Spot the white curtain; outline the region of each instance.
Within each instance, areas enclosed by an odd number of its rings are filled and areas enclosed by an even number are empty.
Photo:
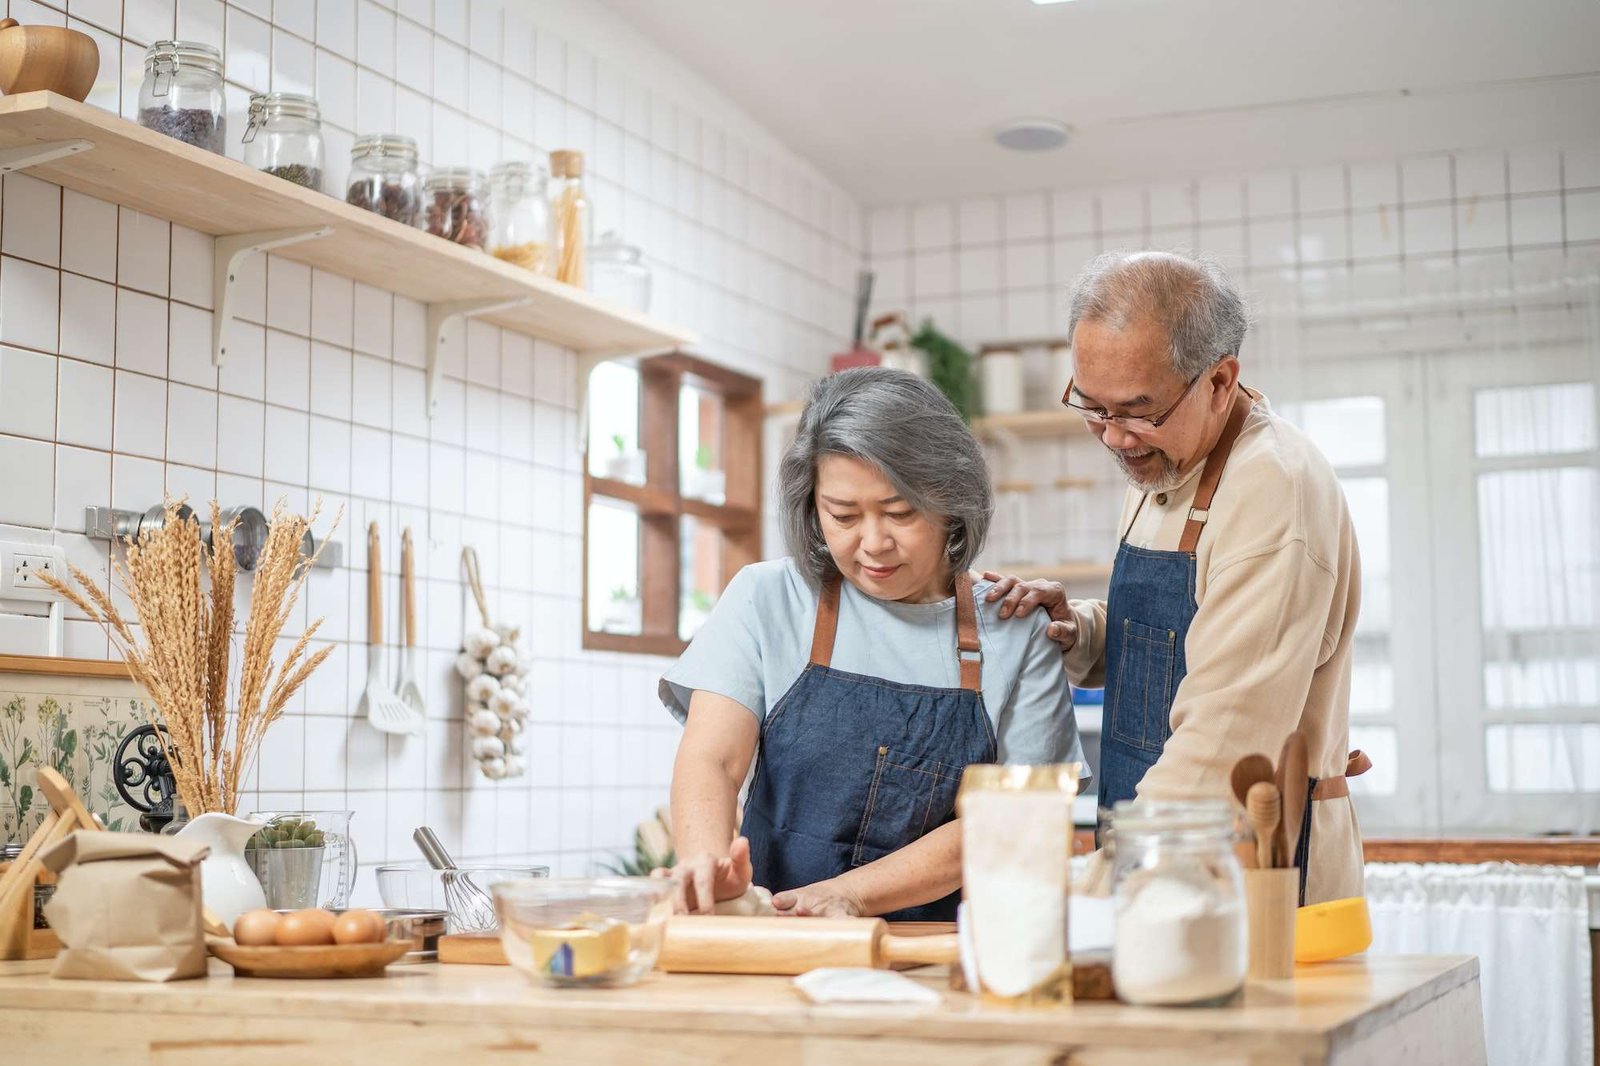
[[[1586,1066],[1594,1061],[1588,900],[1582,868],[1489,863],[1474,865],[1396,863],[1366,866],[1366,892],[1374,930],[1374,954],[1472,954],[1480,961],[1486,1047],[1490,1066]]]

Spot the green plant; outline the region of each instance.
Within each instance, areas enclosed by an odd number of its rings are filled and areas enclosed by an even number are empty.
[[[696,467],[701,470],[713,470],[713,454],[711,446],[707,444],[701,444],[696,448],[695,461]]]
[[[655,868],[670,869],[676,864],[675,851],[669,847],[663,854],[653,851],[646,842],[642,832],[636,831],[634,839],[634,852],[632,856],[622,855],[615,856],[615,862],[602,865],[602,870],[622,876],[649,876]]]
[[[616,449],[619,456],[625,455],[627,451],[627,442],[625,436],[619,432],[611,436],[611,440]]]
[[[257,849],[288,849],[321,847],[324,843],[324,835],[310,819],[301,820],[288,817],[276,818],[251,838],[249,847]]]
[[[704,590],[694,589],[688,595],[689,604],[692,608],[701,613],[708,613],[714,605],[714,601],[712,595]]]
[[[912,339],[911,345],[927,353],[930,380],[942,391],[965,421],[970,422],[978,407],[978,392],[971,353],[935,327],[929,318]]]
[[[612,589],[610,595],[610,599],[614,602],[623,603],[631,601],[637,598],[635,590],[629,586],[620,584]]]

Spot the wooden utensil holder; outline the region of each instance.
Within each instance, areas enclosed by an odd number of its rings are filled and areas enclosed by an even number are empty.
[[[1267,869],[1248,869],[1244,871],[1247,909],[1248,939],[1248,977],[1252,980],[1278,980],[1292,978],[1294,970],[1295,915],[1298,901],[1299,877],[1298,867]]]
[[[60,949],[60,941],[50,929],[35,929],[34,886],[44,870],[39,858],[42,852],[75,831],[100,829],[98,825],[82,805],[66,780],[52,768],[46,767],[38,770],[39,791],[47,798],[50,809],[41,825],[29,839],[18,859],[9,865],[0,879],[0,959],[27,959],[52,958]]]

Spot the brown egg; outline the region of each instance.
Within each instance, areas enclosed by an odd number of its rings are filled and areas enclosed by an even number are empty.
[[[258,909],[243,914],[236,921],[234,928],[234,936],[237,943],[242,946],[258,946],[274,944],[277,931],[282,917],[271,909]]]
[[[311,909],[292,912],[283,916],[276,932],[275,943],[281,946],[316,946],[332,944],[333,916],[327,911]]]
[[[380,943],[386,938],[387,928],[383,917],[366,909],[351,909],[337,916],[333,929],[334,942],[341,944]]]

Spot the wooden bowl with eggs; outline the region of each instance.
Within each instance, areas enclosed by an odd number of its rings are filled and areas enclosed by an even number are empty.
[[[235,924],[233,938],[208,937],[210,951],[234,968],[236,976],[274,978],[380,977],[386,967],[414,948],[410,938],[390,938],[388,924],[380,913],[357,909],[334,913],[320,908],[285,912],[258,910],[241,915]]]

